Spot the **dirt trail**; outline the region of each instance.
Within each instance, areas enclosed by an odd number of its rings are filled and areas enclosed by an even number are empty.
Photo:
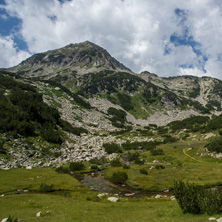
[[[186,153],[186,149],[188,148],[184,148],[183,151],[184,154],[188,157],[197,162],[204,163],[203,161],[198,160]]]

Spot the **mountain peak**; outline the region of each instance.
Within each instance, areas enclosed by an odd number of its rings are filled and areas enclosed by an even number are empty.
[[[18,65],[9,70],[19,72],[22,74],[35,77],[46,76],[50,77],[56,73],[62,72],[62,70],[70,71],[72,73],[74,72],[79,74],[83,74],[91,72],[97,72],[105,69],[109,69],[119,71],[124,71],[131,72],[131,70],[126,67],[110,55],[106,50],[99,46],[89,41],[86,41],[81,43],[75,44],[70,44],[62,48],[36,54],[32,56]]]

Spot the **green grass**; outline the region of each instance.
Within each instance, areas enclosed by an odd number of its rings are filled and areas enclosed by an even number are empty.
[[[80,183],[69,175],[65,174],[60,174],[56,172],[52,169],[42,168],[35,168],[31,170],[21,169],[11,169],[6,171],[4,170],[0,170],[0,176],[1,180],[0,185],[0,193],[5,193],[9,192],[16,191],[19,189],[26,190],[35,191],[39,189],[40,184],[44,183],[50,185],[50,184],[54,184],[56,190],[71,190],[76,189],[76,187],[80,186]]]
[[[97,202],[78,199],[78,197],[65,197],[61,195],[39,194],[24,194],[20,195],[11,195],[0,198],[0,214],[2,218],[6,217],[10,215],[18,218],[25,222],[32,221],[46,221],[61,222],[59,221],[70,222],[74,221],[83,222],[99,222],[103,221],[110,222],[116,221],[133,222],[137,222],[150,221],[155,222],[159,221],[170,222],[174,221],[177,222],[197,222],[206,221],[210,217],[207,215],[199,215],[183,214],[175,201],[154,200],[136,199],[138,200],[126,199],[122,199],[116,203],[111,203],[105,200],[102,200]],[[52,211],[44,217],[39,218],[35,216],[38,211],[46,212],[47,211]],[[83,194],[85,197],[87,194]]]
[[[164,155],[152,156],[149,151],[142,153],[141,156],[145,161],[145,165],[141,166],[133,164],[131,165],[130,169],[122,169],[122,167],[117,168],[112,167],[108,167],[105,173],[105,178],[110,178],[113,173],[121,170],[127,172],[128,176],[127,184],[134,187],[134,188],[148,190],[160,190],[172,188],[175,180],[180,180],[180,179],[189,181],[201,186],[212,186],[222,184],[222,176],[221,172],[222,164],[222,160],[213,158],[209,156],[200,157],[200,153],[206,153],[204,150],[204,141],[200,141],[189,144],[182,142],[178,142],[170,144],[163,144],[156,147],[164,150]],[[165,165],[165,169],[157,169],[149,170],[150,166],[154,166],[158,165],[152,162],[155,160],[159,160],[159,164]],[[148,171],[148,175],[144,175],[139,173],[141,168],[146,168]],[[186,156],[183,151],[183,150],[191,146],[192,150],[185,152],[190,156]],[[191,157],[195,159],[191,159]]]
[[[16,217],[25,222],[34,221],[43,221],[52,222],[62,221],[67,222],[71,221],[86,222],[99,222],[103,221],[110,222],[116,221],[131,222],[137,222],[150,221],[155,222],[159,221],[170,222],[197,222],[206,221],[210,216],[205,214],[201,215],[183,214],[176,201],[172,201],[165,199],[149,199],[145,197],[137,199],[127,198],[122,198],[116,203],[107,202],[107,197],[100,199],[97,196],[98,192],[92,191],[85,187],[81,187],[78,181],[69,175],[56,173],[53,169],[35,169],[31,170],[21,169],[13,169],[6,171],[0,170],[1,181],[0,179],[0,189],[2,194],[4,192],[5,196],[0,196],[0,220],[10,215],[15,218]],[[22,194],[16,194],[16,192],[8,192],[19,189],[24,189],[35,190],[39,187],[41,183],[54,184],[56,189],[62,189],[70,191],[67,197],[67,191],[59,191],[51,193],[30,192]],[[35,214],[40,211],[45,212],[50,211],[50,213],[38,218]],[[212,215],[218,218],[220,215]]]

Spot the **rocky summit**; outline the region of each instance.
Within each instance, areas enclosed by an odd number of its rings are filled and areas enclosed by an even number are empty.
[[[106,50],[95,44],[88,41],[82,43],[76,44],[72,44],[68,45],[63,48],[46,52],[36,54],[24,61],[20,64],[10,69],[10,70],[15,71],[22,75],[30,77],[41,77],[47,79],[57,76],[63,77],[68,75],[81,74],[85,74],[91,72],[97,72],[106,69],[131,72],[129,69],[119,62],[109,54]]]

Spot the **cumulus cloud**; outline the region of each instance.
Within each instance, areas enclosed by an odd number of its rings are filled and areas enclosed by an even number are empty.
[[[11,67],[19,63],[23,60],[29,57],[30,55],[28,52],[20,50],[17,48],[12,38],[10,37],[1,37],[0,35],[0,49],[1,53],[0,58],[0,67],[4,68]]]
[[[147,70],[162,76],[177,75],[208,75],[222,79],[221,58],[222,51],[221,46],[222,40],[222,9],[221,2],[216,0],[190,0],[184,1],[170,0],[166,1],[158,0],[127,0],[123,1],[119,0],[59,0],[22,0],[18,1],[12,0],[6,0],[6,6],[2,6],[9,15],[21,19],[20,35],[27,44],[29,51],[32,53],[40,52],[65,46],[70,43],[76,43],[88,40],[98,44],[103,47],[121,62],[136,72]],[[18,58],[18,49],[15,54],[15,58]],[[7,42],[12,40],[3,39]],[[15,48],[12,42],[11,46]]]

